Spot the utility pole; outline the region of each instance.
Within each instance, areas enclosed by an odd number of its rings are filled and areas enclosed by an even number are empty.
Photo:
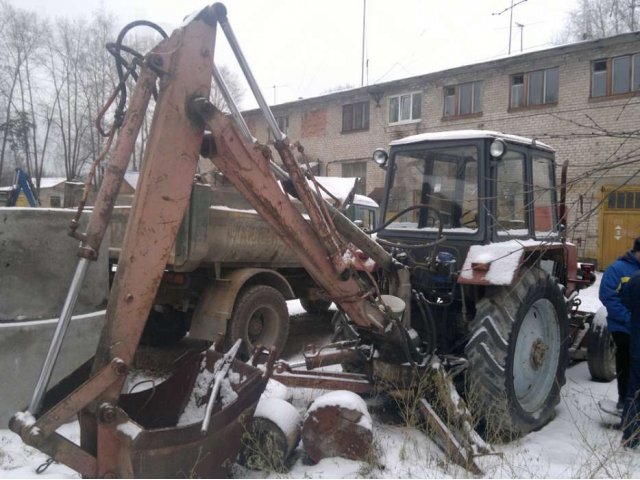
[[[274,106],[277,102],[276,101],[276,89],[279,87],[285,87],[288,85],[284,85],[280,84],[282,85],[274,85],[272,86],[273,90],[273,98],[274,98],[273,102]]]
[[[511,5],[500,12],[495,12],[491,15],[500,15],[508,11],[510,12],[509,29],[508,53],[510,56],[511,52],[512,35],[513,17],[513,9],[517,6],[527,1],[528,0],[521,0],[517,3],[514,4],[514,0],[511,0]]]
[[[508,55],[512,54],[511,53],[512,33],[513,18],[513,14],[514,0],[511,0],[510,12],[509,29]]]
[[[523,50],[523,29],[525,25],[517,22],[515,22],[516,26],[520,29],[520,51],[522,54]]]
[[[362,45],[361,68],[361,87],[364,86],[364,79],[365,57],[365,44],[366,22],[366,1],[368,0],[363,0],[363,8],[362,31]]]

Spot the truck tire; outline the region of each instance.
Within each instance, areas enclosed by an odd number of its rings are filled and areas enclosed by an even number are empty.
[[[316,300],[312,300],[305,298],[300,298],[300,302],[302,306],[307,313],[314,314],[321,314],[326,313],[329,309],[332,303],[331,301],[324,300],[320,299]]]
[[[587,358],[588,368],[593,380],[601,382],[610,382],[616,378],[616,367],[615,362],[616,346],[610,333],[606,325],[606,310],[603,306],[596,314],[590,326],[587,343]]]
[[[161,306],[157,309],[152,309],[147,320],[141,339],[142,344],[158,347],[175,345],[185,336],[189,328],[190,322],[190,314],[186,312],[181,312],[169,306]]]
[[[278,354],[282,352],[287,339],[289,327],[289,316],[286,302],[282,294],[275,288],[265,285],[254,285],[242,290],[236,300],[229,325],[230,339],[231,345],[237,338],[242,338],[243,344],[239,357],[247,359],[257,345],[277,350]]]
[[[567,312],[564,296],[553,279],[544,271],[536,267],[531,267],[521,274],[514,287],[493,287],[483,299],[478,302],[475,317],[471,324],[471,338],[464,349],[470,365],[467,374],[467,400],[480,422],[481,430],[489,441],[510,440],[542,427],[553,418],[555,407],[560,399],[560,390],[565,381],[565,371],[568,364],[569,330]]]

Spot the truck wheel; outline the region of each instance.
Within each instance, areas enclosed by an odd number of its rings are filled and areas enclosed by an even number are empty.
[[[286,342],[289,328],[289,317],[286,302],[282,294],[273,287],[265,285],[256,285],[243,289],[236,300],[230,322],[229,328],[231,344],[237,339],[242,337],[243,343],[240,357],[246,359],[257,345],[277,350],[280,354]]]
[[[616,346],[610,333],[606,325],[606,308],[602,307],[596,314],[591,324],[588,334],[587,349],[587,358],[588,368],[593,380],[603,382],[609,382],[616,378],[616,367],[615,362]]]
[[[326,313],[329,309],[332,303],[331,301],[323,300],[322,299],[312,300],[305,298],[300,298],[300,302],[302,306],[307,313],[314,314],[321,314]]]
[[[543,270],[533,267],[520,276],[515,287],[493,288],[487,296],[478,302],[475,317],[471,324],[471,338],[465,348],[469,364],[467,375],[467,400],[479,419],[484,435],[490,440],[510,440],[542,427],[551,420],[560,398],[560,390],[565,381],[565,372],[569,357],[568,350],[569,342],[567,310],[563,295],[554,280]]]
[[[159,347],[175,345],[185,336],[189,328],[190,318],[190,314],[180,311],[168,306],[160,306],[157,310],[154,308],[150,313],[142,335],[141,342],[142,344]]]

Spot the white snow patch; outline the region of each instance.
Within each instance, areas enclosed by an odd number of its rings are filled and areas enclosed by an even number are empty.
[[[306,418],[314,411],[324,407],[334,406],[350,410],[359,411],[362,415],[357,424],[369,430],[372,430],[372,421],[365,402],[360,396],[352,392],[344,390],[337,390],[321,396],[314,401],[309,408],[305,417]]]
[[[379,206],[377,202],[369,197],[359,194],[355,194],[353,200],[352,205],[358,205],[378,208]]]
[[[140,426],[135,423],[131,421],[128,421],[117,425],[117,431],[123,434],[128,437],[132,440],[135,440],[142,431],[143,430]]]
[[[461,277],[469,279],[473,278],[472,263],[483,263],[489,265],[489,269],[486,273],[485,278],[491,283],[495,285],[510,285],[517,270],[524,252],[524,247],[544,247],[554,245],[552,243],[535,240],[509,240],[511,241],[493,243],[488,245],[474,245],[470,248],[464,263],[461,273]]]
[[[288,438],[291,434],[295,434],[300,430],[302,423],[302,419],[295,407],[286,401],[279,398],[269,398],[262,396],[255,410],[254,417],[260,417],[272,421]]]
[[[272,379],[269,379],[267,384],[265,390],[262,395],[262,398],[275,398],[287,401],[291,399],[292,394],[288,387],[283,384],[282,383]]]
[[[213,372],[224,359],[220,358],[214,366],[213,371],[209,371],[206,367],[206,357],[201,360],[200,370],[190,397],[186,407],[180,417],[177,424],[179,426],[183,426],[203,421],[208,399],[207,394],[214,380],[214,376]],[[220,401],[223,407],[233,403],[238,397],[237,393],[233,390],[231,381],[228,374],[222,381],[219,395]],[[230,374],[235,373],[230,370]]]

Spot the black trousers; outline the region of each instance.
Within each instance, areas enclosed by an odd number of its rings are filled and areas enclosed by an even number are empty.
[[[624,402],[627,395],[631,364],[630,345],[630,335],[622,332],[611,332],[612,337],[616,346],[616,368],[617,376],[618,398],[618,402]]]

